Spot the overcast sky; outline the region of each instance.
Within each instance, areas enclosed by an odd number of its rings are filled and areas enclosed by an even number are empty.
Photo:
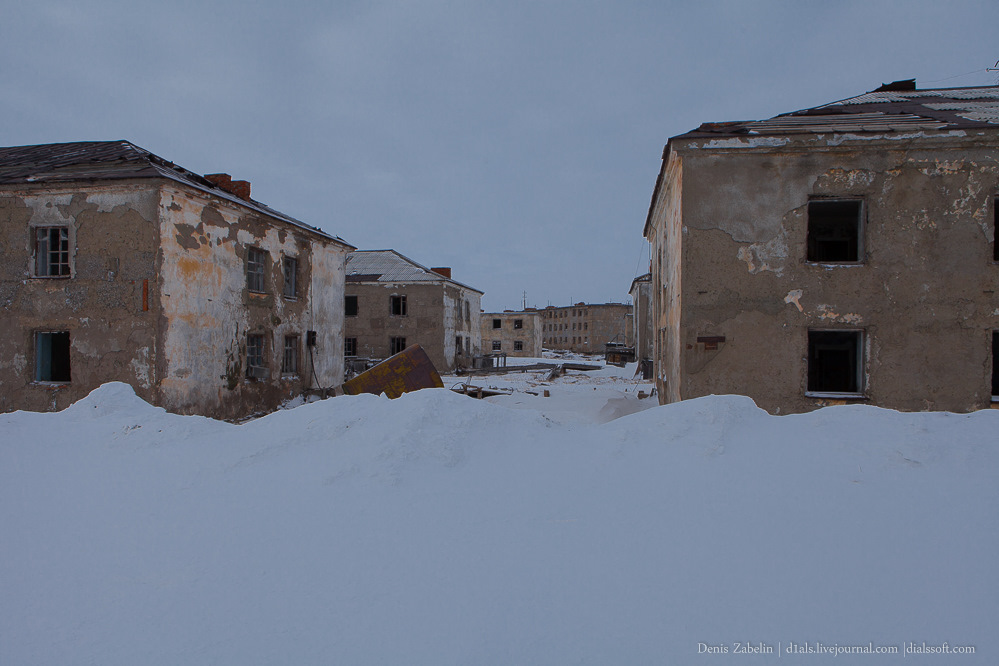
[[[364,249],[394,249],[427,266],[452,266],[454,278],[485,292],[486,311],[520,308],[525,291],[528,307],[580,302],[627,302],[631,279],[648,269],[648,246],[641,234],[666,139],[709,121],[759,119],[860,94],[892,80],[915,77],[920,88],[995,85],[999,7],[995,0],[906,1],[552,2],[369,2],[139,1],[4,1],[0,31],[0,146],[122,138],[198,173],[226,172],[252,183],[252,197]]]

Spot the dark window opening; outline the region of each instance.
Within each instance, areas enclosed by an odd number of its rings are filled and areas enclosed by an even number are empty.
[[[495,340],[493,341],[492,342],[492,351],[497,352],[502,350],[502,342],[500,341]]]
[[[390,314],[398,316],[407,316],[407,300],[405,295],[396,295],[390,297]]]
[[[357,355],[357,337],[349,337],[345,339],[345,344],[344,346],[345,356],[352,357]]]
[[[992,393],[993,399],[999,399],[999,331],[993,331],[992,336]]]
[[[808,331],[808,392],[815,393],[859,394],[863,391],[862,380],[862,331]]]
[[[290,335],[284,337],[284,346],[282,362],[282,374],[294,375],[298,374],[299,362],[299,336],[295,335]]]
[[[40,277],[65,277],[70,275],[70,265],[69,236],[67,227],[44,227],[35,229],[35,276]]]
[[[390,340],[390,353],[393,355],[397,354],[403,351],[406,347],[406,338],[402,337],[391,337]]]
[[[247,251],[247,287],[250,292],[261,293],[265,293],[265,285],[266,253],[262,250],[250,247]]]
[[[514,341],[514,351],[523,351],[523,342],[518,340],[519,341]]]
[[[523,327],[523,320],[519,319],[515,319],[514,322],[513,328],[516,329],[522,329]]]
[[[269,371],[266,366],[265,357],[265,336],[258,334],[247,334],[247,341],[246,364],[247,362],[246,374],[248,378],[259,379],[266,379],[269,375]]]
[[[297,259],[292,257],[283,257],[283,275],[284,279],[283,294],[286,298],[296,298],[298,295],[297,279],[298,265]]]
[[[71,382],[70,359],[70,339],[68,330],[57,332],[39,332],[35,334],[36,352],[36,359],[35,380],[42,382]]]
[[[808,221],[807,260],[811,262],[857,262],[861,260],[861,224],[862,202],[858,200],[813,200],[808,203]]]
[[[492,328],[495,329],[499,329],[502,327],[502,323],[501,319],[494,318],[492,321]]]
[[[355,295],[349,295],[345,297],[345,316],[356,316],[358,313],[358,297]]]
[[[456,353],[460,355],[463,354],[462,340],[462,336],[456,336],[455,341],[455,345]]]
[[[994,261],[999,261],[999,198],[995,198],[993,202],[994,224],[993,257]]]

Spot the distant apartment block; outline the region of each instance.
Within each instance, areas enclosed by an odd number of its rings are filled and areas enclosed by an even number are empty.
[[[604,352],[607,343],[614,342],[629,346],[633,344],[632,321],[632,305],[617,303],[594,304],[578,303],[572,306],[561,307],[549,306],[541,310],[543,345],[546,349],[598,354]]]

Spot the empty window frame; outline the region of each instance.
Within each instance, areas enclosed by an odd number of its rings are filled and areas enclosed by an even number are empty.
[[[841,200],[809,200],[808,208],[807,261],[818,263],[854,263],[862,261],[863,251],[862,237],[863,233],[863,201],[858,199],[845,199]]]
[[[345,356],[349,357],[353,357],[357,355],[357,337],[346,337],[344,345]]]
[[[492,351],[497,352],[502,351],[502,342],[498,340],[493,340],[492,343]]]
[[[283,295],[285,298],[294,299],[298,297],[298,263],[297,258],[293,257],[285,256],[282,263],[283,273]]]
[[[299,361],[300,339],[298,335],[285,335],[284,342],[282,362],[282,375],[297,375],[299,371]]]
[[[358,297],[355,295],[346,295],[345,298],[345,316],[357,316],[358,312]]]
[[[862,395],[864,388],[864,336],[862,330],[808,330],[808,365],[807,394],[812,395],[838,397],[856,397]]]
[[[68,331],[45,331],[35,333],[35,381],[42,382],[48,382],[67,383],[71,381],[70,350],[70,336]]]
[[[402,337],[390,337],[390,353],[393,355],[397,354],[403,351],[406,347],[406,338]]]
[[[523,320],[521,319],[515,319],[513,324],[513,328],[516,329],[522,329],[523,327]]]
[[[993,402],[999,402],[999,331],[992,331],[992,338],[992,399]]]
[[[523,351],[523,342],[518,340],[514,342],[514,351]]]
[[[261,334],[248,334],[246,339],[247,343],[246,352],[246,377],[253,379],[265,379],[269,377],[269,371],[266,364],[265,358],[265,336]]]
[[[250,292],[259,293],[265,293],[266,289],[265,273],[266,269],[266,259],[267,253],[258,248],[250,247],[247,250],[247,261],[246,265],[247,281],[247,287]]]
[[[397,316],[407,316],[407,299],[405,295],[394,295],[390,297],[390,314]]]
[[[455,341],[455,345],[456,353],[460,355],[463,354],[463,341],[461,336],[456,336]]]
[[[498,318],[494,318],[493,320],[492,318],[492,328],[495,329],[501,329],[502,325],[502,320]]]
[[[35,259],[35,269],[34,273],[36,277],[70,277],[70,258],[69,231],[68,227],[61,226],[59,227],[41,227],[35,228],[35,239],[34,243]]]
[[[999,198],[994,198],[993,203],[994,229],[993,254],[993,260],[999,262]]]

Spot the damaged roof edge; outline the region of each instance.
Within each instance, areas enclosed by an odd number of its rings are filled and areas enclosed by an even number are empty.
[[[662,154],[662,161],[660,171],[657,177],[649,207],[645,224],[643,228],[643,237],[649,240],[649,234],[652,224],[652,219],[656,203],[662,184],[671,148],[672,139],[669,139],[664,147]]]
[[[0,184],[54,184],[76,182],[95,182],[113,180],[163,178],[192,188],[250,209],[284,223],[336,243],[349,250],[357,248],[340,238],[274,209],[258,201],[229,192],[206,178],[126,140],[110,141],[88,141],[20,146],[0,148]]]
[[[354,254],[360,254],[391,253],[408,263],[418,268],[423,271],[428,275],[433,277],[433,282],[449,282],[484,296],[485,292],[453,279],[442,275],[402,254],[394,249],[382,249],[380,250],[355,250]],[[396,280],[385,280],[389,282]]]

